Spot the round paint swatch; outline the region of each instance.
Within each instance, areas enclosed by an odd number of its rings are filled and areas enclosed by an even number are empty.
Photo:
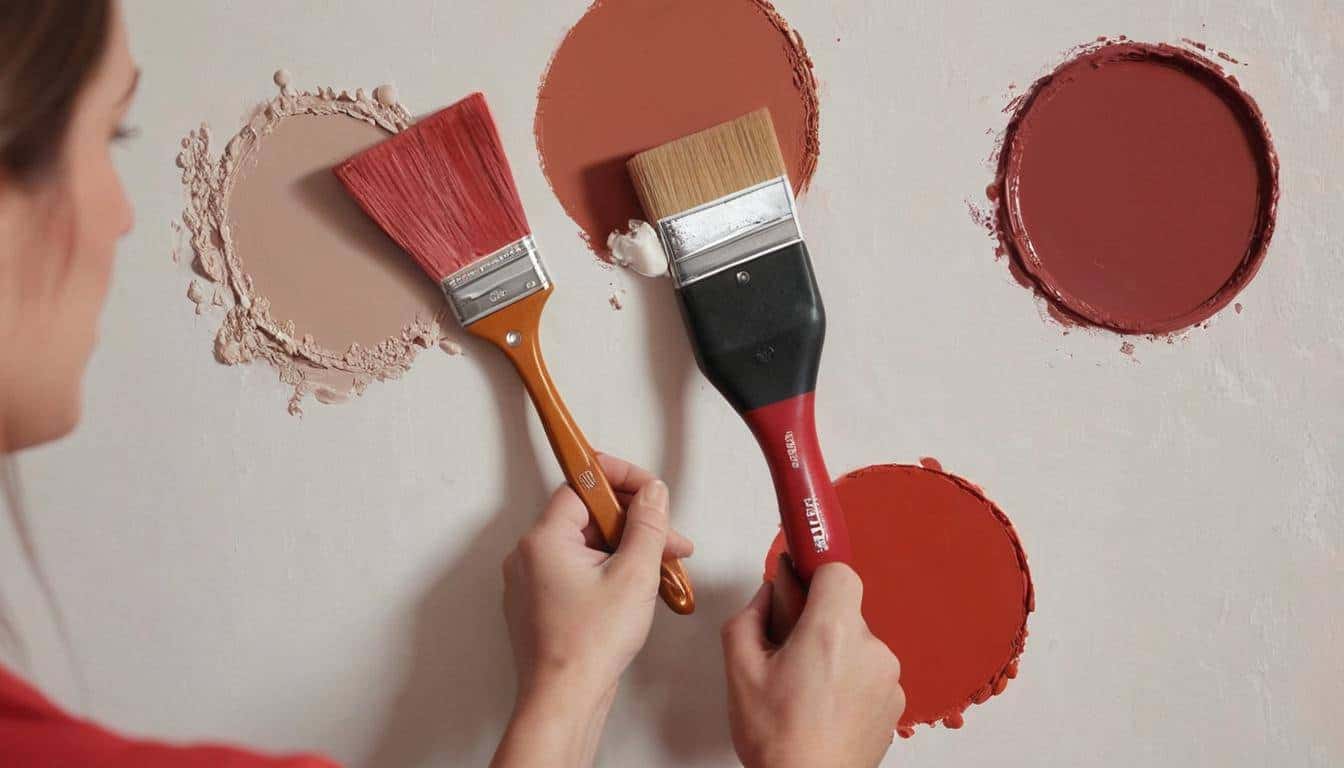
[[[539,153],[548,181],[570,217],[578,224],[591,248],[607,258],[607,235],[644,216],[624,163],[635,153],[762,108],[770,108],[795,192],[803,191],[815,171],[819,150],[817,90],[810,61],[801,39],[766,0],[597,0],[563,39],[540,83],[534,129]]]
[[[1020,102],[1007,131],[992,196],[999,200],[998,227],[1016,268],[1068,319],[1125,333],[1166,333],[1203,322],[1231,301],[1252,278],[1262,262],[1274,225],[1278,192],[1278,164],[1266,126],[1253,100],[1213,62],[1172,46],[1124,42],[1107,44],[1085,51],[1036,83]]]
[[[845,475],[835,485],[852,538],[853,566],[864,582],[862,613],[872,632],[886,643],[901,661],[901,683],[908,702],[896,730],[909,737],[915,725],[941,722],[949,728],[961,727],[964,709],[1002,691],[1017,671],[1017,661],[1025,646],[1027,614],[1034,609],[1034,593],[1024,550],[1007,516],[974,485],[934,468],[936,463],[926,461],[926,466],[888,465],[870,467]],[[782,534],[775,539],[766,560],[766,580],[771,579],[785,545]]]
[[[188,203],[181,220],[190,237],[195,275],[210,282],[206,288],[193,278],[187,294],[199,314],[216,309],[224,314],[214,341],[215,359],[230,366],[262,360],[274,366],[282,382],[293,388],[288,410],[298,416],[308,394],[323,402],[340,402],[362,393],[371,382],[400,378],[422,349],[444,344],[449,312],[440,292],[402,251],[350,199],[331,171],[333,165],[409,126],[411,118],[388,85],[372,91],[295,90],[283,69],[274,76],[279,93],[260,107],[214,157],[209,128],[203,125],[183,139],[177,161]]]
[[[227,201],[229,232],[256,294],[267,298],[276,319],[293,322],[297,336],[312,335],[318,345],[343,352],[353,344],[373,348],[421,318],[435,318],[445,314],[442,294],[407,255],[364,214],[344,190],[330,169],[337,163],[391,136],[387,131],[349,116],[298,114],[278,122],[262,140],[242,168]]]

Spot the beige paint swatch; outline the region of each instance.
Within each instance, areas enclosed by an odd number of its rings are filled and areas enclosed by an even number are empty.
[[[399,248],[348,198],[330,170],[336,163],[408,126],[411,120],[388,85],[375,90],[373,97],[325,88],[312,92],[295,92],[285,72],[275,74],[281,93],[258,110],[215,161],[210,157],[210,132],[205,125],[184,139],[178,160],[189,201],[183,217],[195,256],[195,272],[215,283],[216,298],[226,294],[228,299],[209,303],[227,310],[215,340],[215,358],[230,365],[262,359],[276,367],[282,380],[293,387],[289,411],[299,415],[305,394],[324,402],[341,402],[363,392],[371,381],[397,378],[406,371],[420,350],[442,343],[450,315],[440,292]],[[188,293],[198,312],[205,311],[204,288],[197,286]]]

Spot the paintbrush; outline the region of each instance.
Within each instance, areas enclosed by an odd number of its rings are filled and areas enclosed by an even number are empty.
[[[850,545],[845,521],[824,462],[815,427],[814,397],[825,330],[825,313],[796,214],[793,193],[768,110],[760,111],[638,154],[627,163],[639,198],[665,249],[684,318],[701,371],[747,422],[764,452],[774,482],[782,524],[790,554],[804,584],[821,564],[850,559]]]
[[[619,543],[625,514],[593,451],[566,407],[548,373],[540,348],[538,331],[543,308],[554,289],[534,243],[502,144],[483,94],[476,93],[424,119],[408,129],[335,167],[335,174],[363,209],[441,286],[456,317],[468,331],[497,345],[513,363],[535,406],[566,479],[584,503],[609,549]],[[660,593],[667,604],[678,613],[689,613],[695,608],[692,588],[681,562],[671,558],[662,563]]]

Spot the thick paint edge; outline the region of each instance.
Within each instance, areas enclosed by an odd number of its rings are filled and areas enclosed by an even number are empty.
[[[1000,251],[1009,257],[1013,278],[1045,300],[1049,314],[1064,326],[1077,325],[1098,328],[1128,335],[1168,336],[1201,324],[1232,302],[1256,275],[1266,256],[1276,226],[1280,187],[1279,160],[1268,125],[1256,101],[1218,63],[1189,50],[1162,43],[1140,43],[1121,36],[1114,40],[1104,37],[1068,50],[1064,61],[1034,83],[1024,93],[1011,100],[1005,110],[1012,116],[991,157],[996,166],[995,180],[987,192],[994,209],[992,220]],[[1021,235],[1011,208],[1008,184],[1012,171],[1015,139],[1023,121],[1037,99],[1043,96],[1059,75],[1083,58],[1103,54],[1113,48],[1118,59],[1159,61],[1181,69],[1204,83],[1228,105],[1241,123],[1254,152],[1261,180],[1257,218],[1249,249],[1236,270],[1212,297],[1184,315],[1146,327],[1132,327],[1115,321],[1086,303],[1055,291],[1033,267],[1025,235]],[[1237,63],[1234,59],[1221,55],[1224,60]]]

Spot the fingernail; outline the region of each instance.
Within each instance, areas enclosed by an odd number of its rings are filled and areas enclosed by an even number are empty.
[[[669,490],[667,485],[661,480],[656,480],[646,489],[646,500],[651,504],[661,506],[666,504],[669,497]]]

